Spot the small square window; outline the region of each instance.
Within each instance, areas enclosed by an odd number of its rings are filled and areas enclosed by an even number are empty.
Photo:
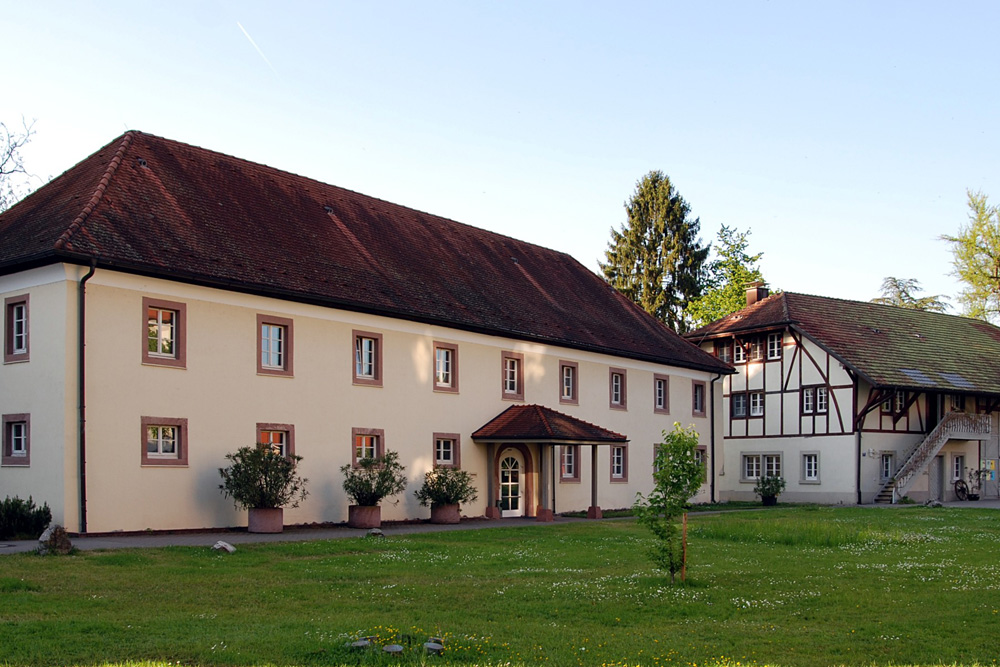
[[[613,483],[627,483],[628,479],[628,453],[627,446],[623,445],[611,445],[611,451],[610,472],[611,470],[610,481]]]
[[[29,294],[5,298],[4,364],[29,361]]]
[[[359,461],[368,458],[377,458],[384,455],[384,429],[352,428],[352,466],[357,467]]]
[[[141,417],[142,443],[141,464],[145,466],[188,466],[188,438],[187,419],[147,417]]]
[[[0,426],[2,426],[2,459],[0,459],[0,465],[26,467],[30,466],[31,441],[30,436],[30,415],[22,413],[23,414],[8,414],[2,415]]]
[[[357,385],[374,386],[379,387],[383,386],[382,362],[383,358],[383,339],[382,334],[355,330],[353,334],[354,346],[354,368],[353,383]]]
[[[503,351],[502,354],[502,398],[509,400],[524,400],[523,354]]]
[[[770,333],[767,338],[767,356],[768,360],[777,360],[782,358],[782,333]]]
[[[186,304],[144,297],[143,302],[143,333],[142,364],[182,368],[186,368]]]
[[[561,481],[568,482],[577,482],[580,480],[579,463],[579,445],[562,445],[560,448],[561,452],[560,456],[561,466]]]
[[[706,413],[706,386],[704,382],[696,381],[692,381],[692,416],[704,417]]]
[[[268,375],[293,376],[293,324],[292,319],[258,314],[257,321],[258,340],[257,345],[258,358],[257,370],[258,374]]]
[[[434,391],[450,393],[458,393],[459,383],[458,368],[458,345],[434,341],[435,354],[434,359]]]
[[[263,423],[257,423],[257,441],[259,444],[269,446],[277,452],[284,456],[291,456],[295,455],[295,449],[294,426],[289,424]]]
[[[579,370],[577,362],[564,361],[560,361],[560,371],[559,375],[560,381],[560,403],[578,405],[578,376]]]
[[[669,414],[670,408],[670,399],[669,394],[670,380],[668,375],[654,374],[654,412],[661,414]]]
[[[456,433],[433,433],[434,447],[434,463],[435,467],[450,467],[459,468],[461,464],[460,447],[460,435]]]
[[[609,401],[611,409],[616,409],[623,410],[627,409],[627,370],[619,368],[611,368],[609,371]]]

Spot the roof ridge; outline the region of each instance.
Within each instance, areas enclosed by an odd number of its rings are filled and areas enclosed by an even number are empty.
[[[120,145],[99,182],[90,200],[80,213],[57,240],[54,245],[56,250],[73,249],[70,240],[80,228],[99,203],[103,195],[122,160],[125,152],[131,144],[134,132],[130,131],[124,134]]]
[[[543,423],[547,433],[551,436],[554,436],[554,432],[543,407],[536,404],[534,404],[530,407],[534,408],[540,419]]]

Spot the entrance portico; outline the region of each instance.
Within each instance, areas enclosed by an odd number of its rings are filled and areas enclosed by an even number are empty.
[[[590,447],[591,501],[587,518],[600,518],[598,474],[598,446],[624,446],[629,440],[625,436],[540,405],[516,405],[509,408],[472,434],[473,440],[487,446],[487,518],[514,516],[535,516],[538,521],[552,521],[556,510],[556,480],[560,470],[569,465],[579,466],[580,462],[574,459],[557,460],[557,446],[562,452],[571,447],[575,457],[582,447]]]

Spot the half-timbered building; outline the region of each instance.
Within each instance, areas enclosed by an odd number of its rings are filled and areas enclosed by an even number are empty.
[[[760,284],[748,289],[746,308],[688,334],[689,338],[721,360],[733,364],[738,373],[721,378],[722,407],[720,413],[723,455],[716,458],[717,488],[721,499],[752,499],[754,483],[761,475],[780,475],[788,482],[784,497],[789,500],[841,503],[895,502],[905,495],[914,500],[953,498],[953,482],[985,468],[983,493],[996,497],[997,410],[1000,405],[1000,329],[980,320],[882,305],[785,292],[772,295]]]

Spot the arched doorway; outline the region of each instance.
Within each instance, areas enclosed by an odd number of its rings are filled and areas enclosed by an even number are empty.
[[[524,461],[520,452],[513,448],[507,448],[500,453],[499,460],[499,495],[501,515],[504,518],[525,516],[524,481]]]

